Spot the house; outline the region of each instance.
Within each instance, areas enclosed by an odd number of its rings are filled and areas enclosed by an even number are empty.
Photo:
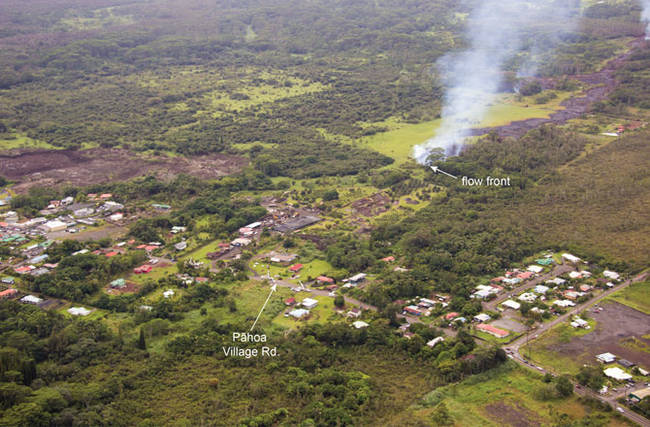
[[[604,374],[608,377],[612,378],[618,381],[625,381],[629,380],[633,378],[633,376],[627,373],[621,369],[617,367],[613,367],[604,370]]]
[[[426,343],[427,346],[431,348],[434,348],[437,344],[442,342],[444,341],[444,337],[440,336],[433,339]]]
[[[164,298],[168,298],[172,297],[175,293],[173,290],[169,289],[163,292],[163,296]]]
[[[404,313],[411,315],[420,316],[422,315],[422,311],[416,306],[411,305],[406,307],[403,310]]]
[[[540,294],[546,294],[550,289],[549,287],[542,285],[537,285],[533,290],[535,293]]]
[[[345,282],[346,282],[354,286],[355,286],[362,282],[366,279],[367,275],[364,273],[359,273],[345,280]]]
[[[393,256],[387,256],[389,257],[382,258],[381,261],[386,262],[391,262],[395,261],[395,257]]]
[[[306,298],[302,300],[301,305],[305,308],[309,310],[310,310],[316,307],[318,303],[318,301],[314,299],[310,298]]]
[[[254,222],[245,226],[247,228],[251,229],[255,229],[261,226],[262,224],[262,222],[261,222],[257,221],[259,222]]]
[[[186,249],[187,247],[187,243],[186,241],[182,241],[180,242],[175,244],[174,247],[177,251],[181,251]]]
[[[333,284],[326,286],[325,289],[331,292],[333,292],[338,289],[338,286],[336,284]]]
[[[527,280],[533,277],[533,272],[529,271],[525,272],[522,272],[517,274],[516,277],[522,280]]]
[[[292,262],[297,258],[297,254],[274,254],[269,256],[269,260],[270,262],[283,264]]]
[[[289,298],[288,298],[284,301],[285,305],[290,306],[292,306],[296,304],[296,302],[295,298],[291,297]]]
[[[174,234],[185,232],[187,228],[184,226],[173,226],[171,229],[171,233]]]
[[[447,314],[444,317],[445,320],[449,321],[459,316],[459,313],[455,312],[451,312]]]
[[[44,301],[40,298],[33,295],[28,295],[20,299],[21,302],[30,304],[37,305]]]
[[[5,277],[0,281],[4,284],[13,285],[15,283],[15,279],[12,277]]]
[[[605,364],[612,363],[616,360],[616,356],[611,353],[607,352],[597,355],[596,354],[596,359],[600,362]]]
[[[520,303],[518,303],[510,299],[505,301],[502,304],[504,307],[516,310],[520,309],[521,306]]]
[[[621,276],[617,273],[612,271],[606,270],[603,272],[603,276],[609,279],[616,280],[618,280],[620,277]]]
[[[517,298],[521,301],[528,302],[530,303],[536,300],[537,296],[537,295],[534,294],[529,292],[527,292],[522,294]]]
[[[477,322],[482,323],[489,321],[491,318],[488,314],[484,313],[480,313],[482,314],[475,315],[473,319]]]
[[[585,284],[583,284],[579,286],[580,291],[583,292],[588,292],[592,290],[593,289],[592,286]]]
[[[545,258],[537,259],[535,262],[538,264],[545,266],[549,266],[555,262],[553,260],[550,256],[549,258]]]
[[[118,252],[112,251],[109,252],[104,255],[109,258],[118,255]]]
[[[91,313],[91,311],[85,308],[81,307],[71,307],[66,311],[70,314],[76,316],[86,316]]]
[[[295,264],[289,267],[289,271],[296,273],[303,269],[303,264],[297,263],[299,264]]]
[[[361,309],[357,308],[354,308],[347,312],[347,317],[358,318],[360,317],[362,313]]]
[[[580,262],[582,260],[581,259],[569,253],[563,253],[561,256],[563,260],[569,263],[576,264]]]
[[[248,238],[239,237],[241,238],[239,238],[234,239],[231,243],[231,245],[237,247],[247,246],[252,243],[252,240]]]
[[[109,216],[109,218],[110,220],[115,222],[120,221],[124,218],[124,217],[123,213],[116,213]]]
[[[306,317],[310,315],[310,311],[305,309],[300,308],[290,311],[288,314],[296,319],[301,319]]]
[[[541,273],[543,271],[543,267],[536,265],[531,265],[527,267],[527,271],[537,274]]]
[[[354,322],[353,321],[352,326],[356,329],[360,329],[365,328],[369,326],[369,324],[363,321],[358,320]]]
[[[503,338],[509,335],[509,332],[495,327],[491,325],[481,323],[481,324],[476,325],[475,329],[485,332],[494,336],[498,338]]]
[[[551,304],[560,307],[565,307],[563,308],[570,307],[574,307],[576,304],[569,300],[556,300]]]
[[[575,300],[581,296],[584,295],[580,292],[568,290],[563,293],[564,297],[571,300]]]
[[[93,208],[88,207],[84,208],[78,209],[73,212],[73,216],[77,218],[82,218],[87,217],[91,215],[95,212]]]
[[[570,324],[570,325],[576,328],[590,329],[588,322],[577,316],[575,316]]]
[[[11,298],[16,296],[18,292],[16,289],[10,288],[0,292],[0,299],[6,299]]]
[[[640,390],[632,391],[629,393],[629,397],[634,400],[638,402],[648,397],[650,397],[650,387],[646,387],[646,388]]]
[[[146,274],[152,271],[153,267],[150,265],[146,264],[139,267],[134,268],[134,270],[133,270],[135,274]]]
[[[626,368],[631,368],[635,366],[636,366],[636,364],[626,359],[619,359],[618,362],[618,364]]]
[[[333,278],[331,278],[324,276],[320,276],[316,279],[319,284],[334,284],[334,282],[335,282]]]
[[[110,282],[109,286],[112,288],[117,289],[122,289],[126,287],[126,282],[124,278],[119,278]]]

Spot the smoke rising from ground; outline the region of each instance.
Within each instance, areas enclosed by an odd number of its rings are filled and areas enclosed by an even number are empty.
[[[646,25],[645,38],[646,40],[650,40],[650,0],[641,0],[641,3],[643,8],[642,12],[641,19]]]
[[[442,122],[434,137],[422,144],[414,147],[413,155],[417,162],[424,164],[431,150],[438,148],[444,149],[447,155],[454,155],[458,153],[470,127],[475,126],[484,118],[489,104],[493,101],[502,81],[502,68],[506,62],[521,50],[526,29],[543,19],[551,25],[555,22],[564,29],[570,8],[561,5],[572,2],[554,2],[514,0],[482,0],[469,15],[467,26],[467,36],[468,48],[463,52],[446,55],[438,61],[438,68],[446,88],[441,115]]]

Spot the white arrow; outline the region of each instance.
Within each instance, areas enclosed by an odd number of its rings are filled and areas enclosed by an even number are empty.
[[[278,284],[274,284],[271,286],[271,290],[264,304],[261,309],[252,326],[249,332],[251,332],[254,328],[261,315],[264,310],[265,307],[270,299],[271,295],[276,291],[277,285]]]
[[[441,173],[446,175],[454,179],[458,179],[457,177],[453,175],[443,171],[436,166],[430,166],[434,173]]]

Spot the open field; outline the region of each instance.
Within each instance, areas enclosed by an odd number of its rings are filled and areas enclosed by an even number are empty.
[[[565,399],[539,400],[536,393],[546,385],[541,381],[541,375],[521,368],[513,362],[508,362],[501,366],[458,383],[440,388],[426,395],[405,413],[399,415],[408,422],[400,424],[395,420],[389,425],[429,425],[434,408],[441,403],[446,406],[455,426],[513,426],[522,427],[548,425],[556,425],[559,414],[565,414],[571,419],[578,419],[588,415],[596,415],[594,410],[580,403],[575,396]],[[621,426],[626,424],[612,417],[611,414],[601,414],[607,422],[603,425]]]
[[[643,351],[644,346],[650,345],[650,341],[647,337],[650,332],[650,316],[619,303],[610,301],[602,304],[603,311],[595,313],[590,313],[596,323],[590,330],[578,330],[565,324],[558,325],[531,343],[530,348],[522,346],[522,354],[529,355],[531,359],[546,368],[559,373],[566,373],[575,374],[583,364],[596,364],[595,355],[607,352],[613,353],[620,358],[624,358],[646,368],[650,367],[650,353]],[[635,345],[630,345],[633,336]]]
[[[640,282],[634,283],[621,291],[614,294],[607,299],[615,301],[633,308],[646,314],[650,315],[650,282],[646,281],[647,282]]]

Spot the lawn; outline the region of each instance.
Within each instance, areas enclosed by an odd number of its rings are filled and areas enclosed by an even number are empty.
[[[0,134],[0,149],[5,150],[21,148],[40,149],[56,149],[61,147],[56,147],[49,144],[45,142],[33,139],[29,137],[24,134],[18,133],[14,133],[12,134]]]
[[[556,425],[558,421],[556,417],[560,414],[566,414],[572,419],[579,419],[590,414],[593,410],[581,404],[576,396],[562,399],[539,400],[536,396],[538,390],[545,386],[540,375],[520,367],[513,362],[509,361],[499,367],[478,375],[473,376],[459,383],[439,388],[428,394],[419,402],[409,409],[408,417],[412,423],[406,425],[423,425],[429,421],[434,408],[442,402],[447,407],[455,425],[462,426],[543,425]],[[616,426],[625,424],[613,419],[611,413],[604,415],[610,419],[608,425]],[[519,424],[526,419],[529,423]],[[400,415],[405,418],[405,414]]]
[[[592,319],[587,320],[591,328],[588,330],[580,328],[574,328],[566,322],[557,325],[544,334],[539,338],[533,341],[527,346],[522,346],[521,353],[537,364],[556,373],[565,374],[576,374],[579,370],[582,364],[579,360],[583,359],[583,355],[589,353],[589,349],[584,349],[584,354],[576,354],[572,357],[567,357],[559,354],[551,350],[557,343],[565,343],[570,342],[573,338],[591,333],[595,330],[596,322]]]
[[[613,294],[609,297],[607,299],[613,300],[647,314],[650,314],[650,281],[645,281],[631,284],[626,288]]]

